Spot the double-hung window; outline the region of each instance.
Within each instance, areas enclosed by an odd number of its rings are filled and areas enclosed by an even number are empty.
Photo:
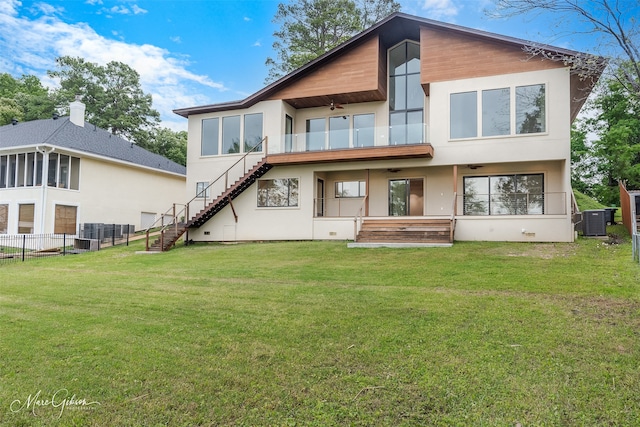
[[[196,185],[196,197],[199,198],[206,198],[206,199],[210,198],[210,191],[209,182],[197,182]]]

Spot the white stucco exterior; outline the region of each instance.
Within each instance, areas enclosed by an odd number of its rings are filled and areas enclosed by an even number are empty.
[[[413,110],[395,107],[397,95],[391,88],[390,51],[403,44],[418,46],[426,39],[382,41],[377,71],[386,76],[386,82],[379,80],[378,90],[384,92],[385,100],[380,100],[379,92],[354,94],[344,87],[345,97],[358,100],[334,107],[334,88],[321,78],[323,71],[339,80],[362,70],[332,68],[332,52],[292,74],[291,91],[286,78],[240,102],[182,109],[175,112],[189,119],[187,200],[195,196],[197,184],[206,185],[214,181],[208,201],[214,199],[256,163],[273,159],[275,165],[260,180],[296,179],[298,195],[296,207],[259,207],[259,182],[250,187],[203,225],[189,230],[189,240],[204,241],[354,239],[356,216],[379,219],[399,216],[391,207],[392,184],[402,183],[410,193],[404,215],[409,218],[455,218],[455,240],[573,242],[570,140],[571,121],[582,104],[576,98],[577,91],[584,96],[591,88],[581,89],[569,69],[558,62],[542,66],[523,60],[520,41],[435,24],[404,16],[389,19],[389,31],[395,18],[405,25],[422,25],[452,34],[460,32],[477,47],[484,42],[490,51],[500,55],[505,67],[496,66],[476,72],[472,59],[465,71],[463,62],[452,63],[442,59],[433,73],[428,71],[432,57],[419,70],[420,84],[409,93]],[[242,153],[202,156],[203,120],[237,116],[242,124],[245,116],[261,114],[266,143],[261,152],[252,154],[221,177],[229,167],[242,158]],[[373,134],[366,146],[387,150],[384,158],[352,158],[336,149],[335,156],[301,157],[295,158],[296,153],[332,151],[334,138],[341,118],[348,124],[348,133],[341,133],[340,147],[355,151],[366,145],[356,144],[357,132],[355,118],[373,117]],[[393,156],[394,147],[401,144],[423,144],[432,147],[433,155]],[[464,105],[462,110],[473,116],[454,119],[453,96],[473,92],[476,105]],[[515,182],[533,181],[536,189],[530,192],[526,184],[516,191],[491,187],[496,182],[511,180]],[[476,127],[469,137],[453,138],[453,128],[466,119]],[[336,194],[338,185],[366,186],[366,193],[351,197]],[[397,125],[397,110],[421,114],[422,124],[407,120],[403,125]],[[421,135],[419,141],[397,142],[398,130],[402,131],[406,125],[406,135]],[[487,181],[487,194],[472,195],[474,183]],[[537,109],[529,128],[521,127],[531,105]],[[326,86],[326,95],[299,83],[310,81]],[[494,110],[489,97],[493,92],[501,95],[500,111]],[[501,123],[499,132],[485,132],[494,116]],[[483,210],[468,207],[478,200],[494,207]],[[340,55],[349,56],[347,42]],[[447,66],[457,78],[448,79]],[[288,156],[286,162],[275,162],[278,157]],[[503,50],[497,51],[493,43],[499,44]],[[217,137],[223,139],[221,128]]]

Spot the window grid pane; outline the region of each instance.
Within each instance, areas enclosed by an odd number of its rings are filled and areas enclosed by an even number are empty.
[[[516,129],[518,134],[539,133],[546,132],[545,94],[545,84],[533,85],[516,87]]]
[[[206,119],[202,120],[202,130],[201,153],[202,156],[214,155],[218,155],[219,143],[219,118],[214,118],[210,119]]]
[[[486,90],[482,92],[482,136],[510,135],[510,88],[504,88],[502,89]]]
[[[255,147],[254,151],[258,152],[262,150],[261,142],[263,135],[263,116],[262,113],[244,115],[244,149],[246,153]]]
[[[465,92],[461,93],[450,94],[450,135],[452,139],[477,137],[477,92]]]
[[[240,116],[231,116],[229,117],[224,117],[222,121],[222,132],[223,154],[240,153]]]

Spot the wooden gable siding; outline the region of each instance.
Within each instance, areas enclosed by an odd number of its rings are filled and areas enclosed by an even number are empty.
[[[471,37],[465,34],[425,27],[421,27],[420,35],[421,55],[421,83],[426,89],[431,82],[446,81],[513,73],[559,68],[564,67],[562,63],[555,62],[548,60],[534,59],[527,61],[527,56],[523,51],[521,47],[506,43]]]
[[[339,56],[325,65],[319,67],[300,79],[286,86],[269,97],[269,99],[281,99],[286,101],[297,108],[301,108],[328,105],[333,99],[335,103],[364,102],[386,99],[386,61],[381,65],[381,60],[384,56],[377,35],[346,53]]]

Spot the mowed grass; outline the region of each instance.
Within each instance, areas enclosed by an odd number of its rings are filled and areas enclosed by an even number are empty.
[[[594,239],[581,239],[575,244],[456,243],[452,248],[392,249],[347,249],[345,242],[295,242],[184,246],[160,255],[136,255],[141,246],[111,248],[100,252],[0,266],[0,424],[14,426],[190,426],[205,425],[342,426],[346,425],[539,426],[638,425],[640,418],[640,266],[632,262],[630,244],[610,245]]]

